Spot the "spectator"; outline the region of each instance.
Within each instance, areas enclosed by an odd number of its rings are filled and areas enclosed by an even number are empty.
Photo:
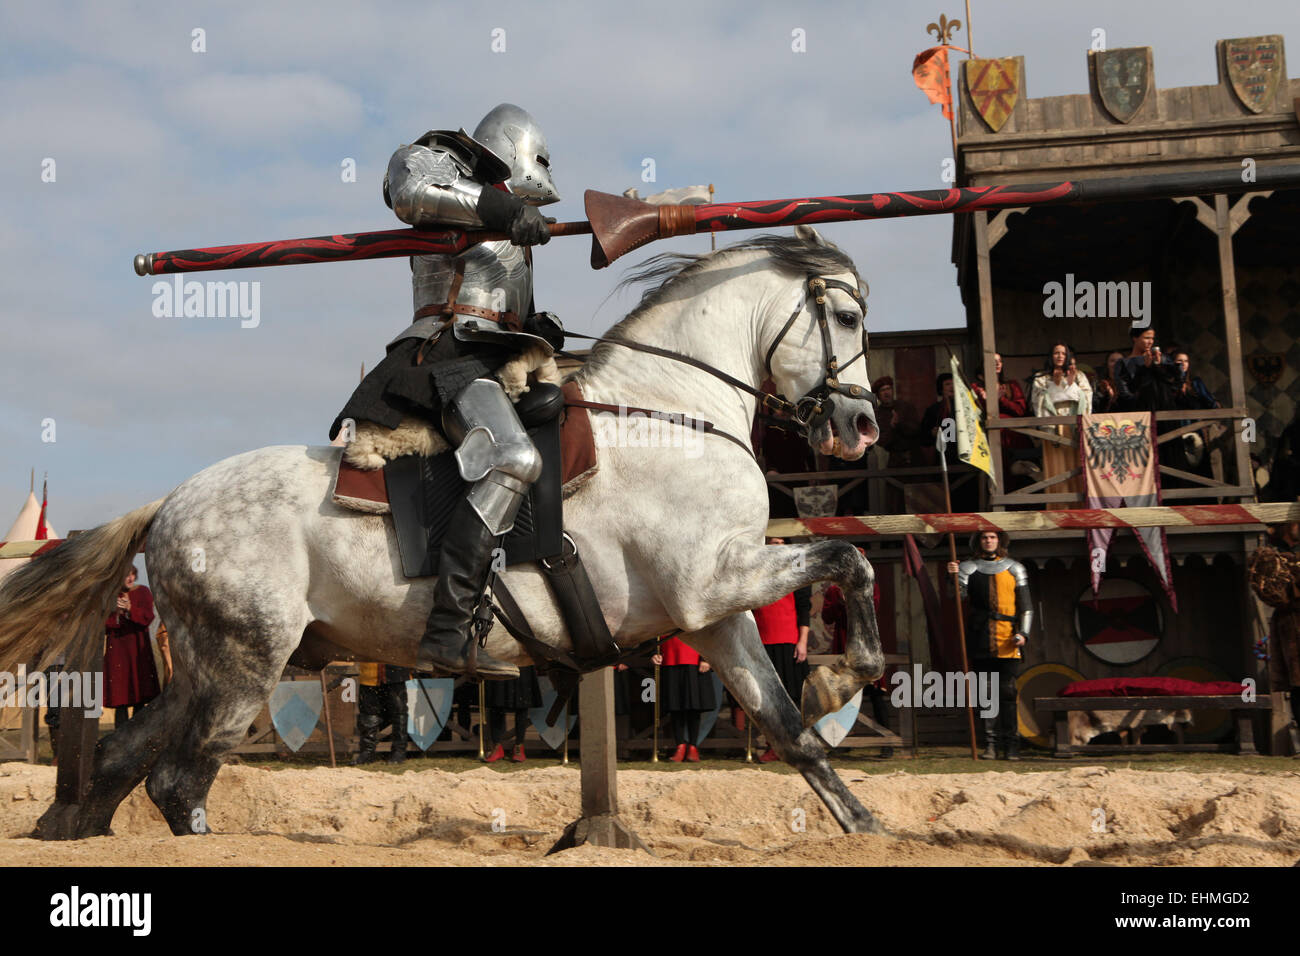
[[[1124,353],[1116,350],[1107,356],[1107,371],[1105,376],[1099,378],[1094,389],[1092,408],[1094,414],[1108,413],[1118,411],[1120,399],[1115,380],[1117,364],[1125,359]]]
[[[125,582],[116,599],[116,610],[107,618],[104,663],[105,706],[114,708],[114,728],[119,728],[144,705],[160,694],[160,684],[149,638],[149,627],[156,615],[151,593],[147,587],[136,584],[137,570],[133,565],[126,575]]]
[[[872,390],[878,400],[876,415],[880,435],[873,449],[875,467],[900,468],[912,467],[921,464],[916,453],[925,443],[920,426],[920,414],[915,406],[897,397],[893,377],[885,375],[872,382]],[[865,514],[870,512],[868,486],[865,480],[847,492],[841,492],[838,514]],[[882,505],[885,513],[902,513],[905,507],[902,489],[886,481],[883,485],[884,499]],[[847,463],[831,457],[828,463],[830,470],[861,469],[866,467],[866,459]],[[907,481],[909,477],[903,477],[898,480]]]
[[[676,748],[669,760],[673,762],[699,762],[700,758],[697,743],[699,739],[701,714],[713,711],[718,705],[712,678],[708,676],[711,666],[691,647],[674,636],[662,641],[659,652],[652,657],[652,662],[661,666],[662,708],[671,718]]]
[[[811,588],[805,587],[753,611],[761,640],[783,686],[796,707],[800,707],[803,684],[809,673],[807,659],[811,604]],[[767,750],[760,758],[763,763],[779,759],[769,743]],[[784,538],[768,538],[769,545],[785,545]]]
[[[358,752],[353,761],[353,765],[363,765],[376,761],[380,734],[385,726],[392,725],[391,747],[387,762],[395,764],[405,761],[408,739],[407,727],[408,715],[406,683],[411,673],[408,669],[379,663],[361,662],[358,666],[357,730],[359,739]]]
[[[954,387],[951,373],[942,373],[936,379],[936,390],[940,398],[925,411],[921,424],[921,432],[926,445],[924,451],[926,464],[939,465],[935,443],[940,430],[948,420],[954,420]],[[971,480],[970,471],[950,477],[952,511],[959,513],[973,512],[978,509],[979,486],[976,480]],[[962,467],[954,434],[944,447],[944,454],[950,470]]]
[[[880,434],[876,446],[888,452],[887,468],[915,466],[914,451],[924,445],[919,413],[914,405],[897,397],[893,377],[884,375],[872,384],[872,389],[878,398],[877,417]]]
[[[1002,355],[994,353],[995,369],[998,385],[999,416],[1006,418],[1018,418],[1027,416],[1028,403],[1023,390],[1017,381],[1004,381]],[[1032,447],[1032,442],[1027,436],[1019,434],[1009,429],[1001,429],[1001,442],[1004,449],[1011,450]],[[981,410],[985,410],[986,392],[982,376],[978,376],[971,386],[979,401]]]
[[[954,418],[954,391],[952,373],[943,373],[936,377],[936,390],[939,400],[927,407],[922,418],[921,427],[922,437],[929,441],[927,460],[937,464],[937,454],[935,442],[939,431],[945,420]],[[950,467],[960,463],[955,441],[949,441],[945,448],[945,455]]]
[[[1058,342],[1053,345],[1044,368],[1032,378],[1030,401],[1033,415],[1039,417],[1064,416],[1076,417],[1092,407],[1092,391],[1086,376],[1077,369],[1072,351],[1066,343]],[[1043,441],[1043,478],[1049,478],[1078,467],[1077,451],[1074,443],[1075,427],[1071,425],[1053,425],[1046,428],[1071,441],[1067,444]],[[1046,493],[1082,492],[1085,486],[1080,475],[1048,487]],[[1072,507],[1070,502],[1052,502],[1045,505],[1046,510],[1060,510]]]
[[[525,762],[524,738],[529,723],[528,710],[542,705],[542,697],[534,666],[520,666],[520,677],[510,680],[485,681],[484,699],[487,710],[487,725],[493,749],[485,762],[495,762],[506,757],[503,744],[506,734],[506,714],[513,711],[515,732],[512,762]]]
[[[1201,378],[1190,374],[1190,355],[1184,348],[1174,348],[1170,352],[1176,372],[1177,389],[1174,394],[1174,401],[1177,407],[1192,410],[1203,410],[1221,408],[1220,404]],[[1199,429],[1167,443],[1161,447],[1169,449],[1162,458],[1171,467],[1208,476],[1209,469],[1206,457],[1206,439],[1207,429]],[[1171,427],[1182,427],[1192,424],[1192,420],[1186,419],[1173,423]]]
[[[1275,609],[1270,620],[1268,638],[1268,669],[1270,690],[1279,696],[1289,690],[1292,719],[1290,724],[1293,752],[1300,741],[1296,721],[1300,708],[1300,522],[1288,522],[1270,526],[1265,546],[1258,549],[1251,558],[1248,567],[1248,580],[1256,595],[1266,604]]]
[[[1155,332],[1152,328],[1138,329],[1131,329],[1132,349],[1130,355],[1117,364],[1114,371],[1116,389],[1119,395],[1119,411],[1149,411],[1168,410],[1176,407],[1175,396],[1178,390],[1177,373],[1171,357],[1165,354],[1155,343]]]
[[[1173,363],[1177,371],[1178,388],[1176,394],[1176,400],[1179,407],[1191,409],[1216,409],[1222,406],[1200,377],[1191,375],[1189,353],[1185,350],[1179,349],[1172,353]],[[1186,424],[1191,422],[1179,423]]]

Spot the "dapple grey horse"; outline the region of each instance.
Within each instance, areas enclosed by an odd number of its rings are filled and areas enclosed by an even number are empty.
[[[320,668],[328,660],[379,660],[410,667],[432,602],[433,580],[404,578],[391,518],[345,510],[331,502],[337,447],[266,447],[224,460],[184,482],[168,496],[67,542],[8,576],[0,590],[0,667],[65,650],[77,661],[101,635],[109,606],[146,533],[148,573],[159,612],[170,632],[177,675],[160,696],[97,746],[91,789],[72,820],[47,812],[38,831],[51,838],[106,834],[117,806],[141,780],[176,835],[206,830],[206,799],[224,755],[240,742],[290,661]],[[597,345],[576,377],[589,401],[686,413],[742,440],[738,443],[682,425],[593,412],[599,470],[565,504],[565,526],[581,553],[613,635],[625,649],[675,630],[706,658],[782,759],[800,771],[846,832],[877,832],[880,826],[834,773],[811,724],[883,673],[883,661],[872,601],[873,571],[854,546],[841,540],[767,547],[768,495],[764,476],[747,447],[758,401],[753,395],[691,365],[610,343]],[[833,394],[829,418],[809,430],[810,445],[851,460],[861,457],[878,435],[866,361],[865,288],[848,256],[805,226],[792,237],[760,237],[704,256],[657,256],[639,277],[656,281],[633,312],[609,332],[609,339],[657,346],[699,359],[754,388],[770,375],[780,393],[795,398],[812,394],[832,375],[855,395]],[[832,668],[817,667],[805,685],[803,714],[785,692],[760,642],[751,611],[805,586],[828,579],[840,585],[848,604],[848,649]],[[539,568],[521,564],[502,574],[537,637],[550,645],[572,646]],[[522,647],[498,624],[486,636],[487,651],[502,660],[530,663]],[[813,304],[809,278],[832,279],[823,305]]]

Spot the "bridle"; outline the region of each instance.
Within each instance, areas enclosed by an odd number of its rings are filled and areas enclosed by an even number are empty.
[[[862,311],[862,349],[844,364],[845,369],[859,358],[866,355],[868,340],[866,325],[867,304],[857,289],[845,282],[814,275],[807,277],[808,290],[818,307],[816,321],[820,332],[825,360],[825,375],[822,383],[793,404],[783,396],[766,396],[763,401],[765,407],[790,414],[792,421],[806,435],[822,425],[829,416],[832,406],[828,400],[833,393],[875,402],[874,395],[867,389],[857,385],[846,385],[839,380],[842,370],[836,358],[830,336],[827,288],[836,288],[850,295]],[[797,305],[766,353],[764,363],[768,375],[772,376],[771,360],[776,350],[805,309],[808,302],[804,298]]]
[[[832,409],[831,396],[837,394],[876,402],[870,390],[858,385],[844,384],[840,379],[841,372],[861,356],[865,359],[868,343],[866,324],[867,305],[857,288],[842,281],[809,274],[805,282],[817,308],[817,321],[825,357],[825,374],[822,383],[794,403],[783,395],[764,392],[700,360],[671,350],[633,341],[566,332],[565,336],[621,346],[683,363],[704,371],[732,386],[757,397],[762,408],[774,413],[787,415],[805,437],[829,418]],[[862,349],[842,366],[838,363],[830,337],[827,288],[839,289],[849,294],[862,310]],[[800,301],[765,354],[765,370],[772,375],[771,360],[777,348],[809,304],[806,295]],[[711,429],[716,433],[748,449],[745,444],[717,429]]]

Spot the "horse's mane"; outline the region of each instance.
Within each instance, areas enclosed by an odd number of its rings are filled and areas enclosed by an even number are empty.
[[[765,253],[777,269],[796,276],[850,273],[864,286],[851,258],[834,244],[824,240],[820,243],[800,237],[765,234],[738,242],[712,252],[700,254],[664,253],[653,256],[632,269],[616,286],[616,290],[642,283],[648,284],[638,304],[628,315],[613,326],[603,337],[614,340],[626,338],[631,329],[647,312],[663,302],[680,283],[725,264],[738,254],[748,252]],[[600,344],[593,349],[582,371],[598,369],[611,346]]]

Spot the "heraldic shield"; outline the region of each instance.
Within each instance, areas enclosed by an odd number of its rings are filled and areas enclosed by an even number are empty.
[[[269,706],[273,727],[291,751],[297,752],[316,729],[323,707],[323,692],[319,681],[314,680],[280,681],[271,695]]]
[[[451,712],[455,683],[453,678],[426,679],[409,679],[405,684],[408,704],[407,733],[422,751],[427,749],[441,734],[446,725]]]
[[[1091,52],[1089,57],[1098,97],[1104,109],[1118,122],[1127,123],[1137,114],[1146,100],[1151,83],[1151,47],[1137,47]]]
[[[859,690],[852,699],[839,710],[822,718],[814,724],[814,729],[830,747],[837,747],[849,734],[857,720],[861,704],[863,691]]]
[[[1219,41],[1223,59],[1223,68],[1234,92],[1245,107],[1254,113],[1261,113],[1272,106],[1282,73],[1282,38],[1279,34]]]
[[[530,723],[545,743],[554,750],[558,750],[563,743],[566,732],[565,728],[566,720],[569,732],[576,726],[578,718],[566,708],[553,726],[546,725],[546,717],[557,696],[548,676],[538,675],[538,682],[542,697],[542,705],[528,710]]]
[[[998,132],[1011,115],[1018,98],[1020,78],[1019,63],[1016,57],[994,59],[971,59],[964,62],[963,73],[968,94],[975,109],[993,132]]]

